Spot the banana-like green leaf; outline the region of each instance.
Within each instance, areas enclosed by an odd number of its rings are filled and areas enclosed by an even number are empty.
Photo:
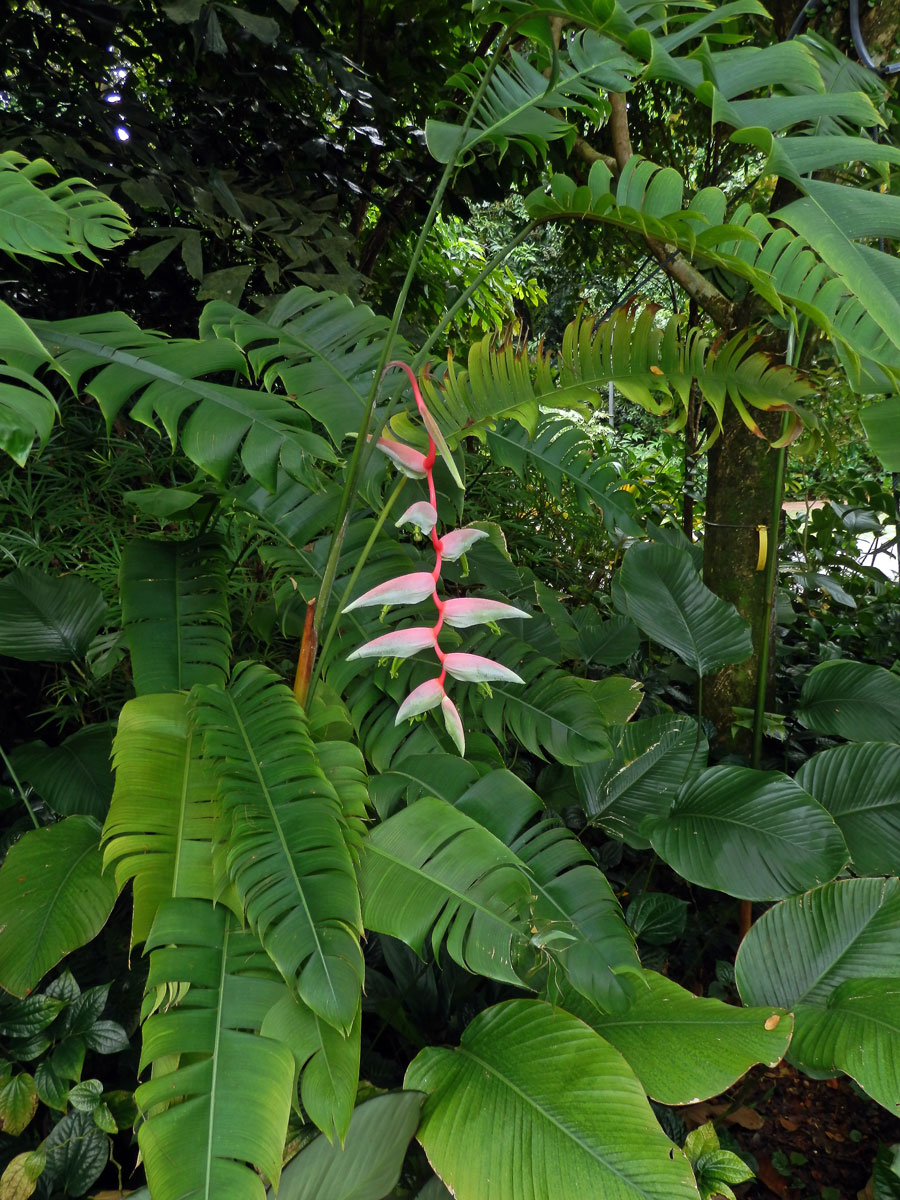
[[[117,896],[113,880],[102,875],[98,823],[88,816],[72,816],[54,825],[29,831],[9,850],[0,872],[0,912],[4,917],[0,930],[0,986],[18,997],[26,996],[61,958],[90,941],[105,924]]]
[[[415,1133],[425,1097],[419,1092],[406,1091],[383,1094],[364,1102],[356,1108],[343,1146],[328,1143],[321,1135],[299,1153],[283,1171],[278,1193],[279,1200],[381,1200],[390,1193],[398,1181],[409,1141]]]
[[[429,1093],[418,1135],[435,1170],[459,1200],[550,1200],[554,1197],[596,1196],[608,1200],[697,1200],[698,1194],[687,1158],[660,1131],[640,1085],[620,1053],[574,1016],[536,1000],[513,1000],[482,1012],[467,1028],[458,1049],[428,1048],[419,1054],[407,1071],[403,1086]],[[527,1146],[527,1167],[523,1171],[522,1146]]]
[[[29,160],[15,151],[0,153],[0,251],[13,257],[24,256],[47,262],[62,259],[73,264],[77,255],[99,263],[93,249],[112,249],[131,235],[132,229],[124,211],[104,193],[93,187],[85,179],[73,178],[43,186],[44,177],[58,175],[53,167],[43,159]]]
[[[307,1116],[325,1135],[328,1140],[342,1142],[346,1135],[352,1118],[359,1082],[361,1015],[359,1010],[347,1036],[320,1018],[294,994],[287,994],[269,1010],[262,1022],[261,1033],[289,1045],[295,1058],[295,1074],[300,1075],[300,1098]]]
[[[39,740],[15,748],[9,757],[21,780],[30,784],[55,812],[64,816],[80,814],[103,820],[108,811],[113,789],[113,777],[110,764],[114,725],[108,722],[85,727],[64,740],[59,746],[51,747]]]
[[[218,802],[222,815],[220,829],[228,870],[243,902],[249,923],[298,996],[323,1020],[348,1033],[357,1015],[364,966],[359,943],[362,930],[355,870],[344,836],[344,822],[338,797],[319,767],[303,714],[290,689],[260,664],[246,663],[237,667],[226,690],[200,684],[193,691],[195,728],[203,733],[205,754],[213,761],[218,778]]]
[[[145,695],[128,702],[121,711],[113,752],[116,775],[115,788],[103,832],[104,868],[113,864],[118,891],[133,878],[134,908],[131,945],[145,940],[161,903],[172,897],[214,900],[223,892],[223,885],[214,878],[213,839],[215,778],[210,764],[200,756],[200,739],[190,730],[187,698],[182,694]]]
[[[437,957],[444,942],[452,959],[475,973],[514,984],[521,983],[513,962],[526,943],[524,918],[532,893],[530,876],[516,855],[479,823],[444,802],[426,797],[376,827],[365,842],[360,874],[365,926],[400,938],[422,955],[427,939]]]
[[[0,447],[20,466],[24,466],[37,438],[41,447],[47,443],[58,410],[56,401],[48,387],[35,376],[38,367],[52,363],[51,356],[35,336],[25,321],[9,306],[0,301]]]
[[[900,746],[891,743],[863,742],[822,752],[807,760],[796,775],[796,781],[828,811],[841,830],[850,852],[854,868],[860,875],[900,874]]]
[[[772,900],[795,894],[834,878],[847,862],[850,855],[838,828],[825,809],[788,776],[772,771],[766,772],[738,766],[718,766],[707,769],[683,787],[667,815],[648,819],[641,827],[659,856],[690,882],[745,899]]]
[[[651,843],[638,831],[646,818],[667,814],[679,790],[706,767],[708,744],[692,717],[663,715],[630,723],[610,730],[614,743],[618,737],[612,760],[575,766],[575,777],[585,812],[589,819],[611,835],[638,849],[647,849]]]
[[[216,338],[236,343],[247,355],[255,376],[271,391],[279,383],[298,406],[323,425],[337,447],[360,426],[375,373],[379,366],[390,322],[365,305],[353,303],[348,296],[299,286],[286,294],[261,319],[220,300],[206,305],[200,320],[201,337],[213,332]],[[395,339],[393,346],[396,356],[404,357],[404,341]]]
[[[99,588],[88,579],[75,575],[52,577],[34,568],[21,566],[0,579],[0,653],[25,661],[67,662],[83,657],[102,622],[107,606]]]
[[[285,987],[251,933],[241,931],[226,909],[201,900],[169,900],[162,906],[146,942],[151,954],[140,1070],[154,1064],[153,1077],[138,1088],[134,1098],[146,1118],[139,1128],[138,1139],[153,1200],[182,1200],[188,1196],[212,1200],[262,1200],[266,1189],[255,1168],[277,1187],[295,1077],[294,1058],[288,1046],[258,1033],[267,1012],[285,995]]]
[[[797,1006],[794,1037],[791,1043],[791,1060],[801,1066],[815,1072],[844,1072],[852,1077],[870,1096],[896,1116],[900,1110],[900,1083],[896,1066],[900,1055],[900,986],[896,978],[848,979],[829,994],[824,1008],[801,1004]]]
[[[753,652],[749,628],[733,606],[720,599],[702,583],[688,553],[673,546],[657,543],[632,545],[627,552],[618,578],[629,615],[644,633],[674,651],[702,677],[729,663],[741,662]]]
[[[218,480],[224,480],[237,454],[249,476],[271,492],[276,487],[279,463],[288,474],[302,476],[309,471],[310,460],[332,454],[325,441],[307,430],[308,419],[289,398],[238,387],[208,378],[225,373],[231,378],[247,373],[246,359],[232,342],[212,339],[171,339],[141,329],[123,313],[112,313],[57,322],[29,321],[32,330],[54,357],[57,366],[79,389],[96,398],[109,426],[129,403],[131,418],[155,430],[160,421],[173,445],[178,443],[191,461]]]
[[[835,735],[854,741],[900,741],[900,677],[878,666],[835,658],[813,668],[804,683],[796,715],[801,724],[820,733]]]
[[[130,653],[135,689],[139,695],[190,689],[196,683],[225,684],[230,652],[230,619],[225,593],[225,562],[220,543],[214,538],[206,537],[185,542],[140,540],[128,543],[123,552],[119,578],[125,634]]]
[[[770,1004],[793,1010],[797,1004],[811,1004],[822,1009],[833,991],[844,981],[870,977],[900,977],[900,880],[867,878],[837,881],[773,906],[754,924],[741,945],[735,964],[736,979],[743,1002],[752,1005]]]
[[[791,1015],[771,1007],[743,1008],[725,1004],[718,1000],[698,997],[661,975],[646,970],[631,1007],[622,1014],[601,1014],[581,997],[567,995],[563,1006],[588,1024],[620,1051],[649,1095],[658,1102],[671,1105],[689,1104],[720,1094],[758,1062],[773,1066],[784,1056],[790,1041],[793,1023]]]
[[[893,472],[900,471],[900,397],[895,396],[860,410],[860,418],[871,448],[887,471]]]

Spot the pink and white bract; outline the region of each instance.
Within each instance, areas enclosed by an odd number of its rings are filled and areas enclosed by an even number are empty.
[[[488,534],[475,528],[453,530],[438,538],[436,531],[438,515],[433,469],[439,449],[455,481],[462,487],[452,456],[432,415],[427,410],[414,372],[405,364],[395,360],[387,365],[404,370],[411,384],[417,407],[428,434],[428,455],[390,438],[378,438],[377,448],[387,455],[406,476],[427,479],[429,499],[411,504],[396,523],[397,528],[410,523],[431,538],[436,563],[432,572],[416,572],[394,578],[374,587],[345,607],[344,613],[367,606],[422,602],[430,596],[438,614],[433,627],[413,627],[390,632],[360,646],[349,658],[383,657],[406,658],[421,650],[433,649],[440,665],[440,674],[414,688],[399,707],[394,724],[422,715],[440,704],[447,732],[461,756],[465,754],[465,735],[458,709],[444,689],[447,676],[470,682],[524,682],[515,672],[488,658],[472,654],[442,651],[438,639],[443,623],[459,628],[506,619],[529,617],[528,613],[506,603],[478,598],[442,599],[437,590],[443,558],[454,562]]]

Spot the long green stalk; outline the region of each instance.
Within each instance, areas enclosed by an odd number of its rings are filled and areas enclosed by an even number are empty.
[[[10,775],[24,805],[27,810],[33,824],[36,829],[41,828],[33,809],[28,799],[25,791],[8,757],[0,745],[0,755],[6,768]]]

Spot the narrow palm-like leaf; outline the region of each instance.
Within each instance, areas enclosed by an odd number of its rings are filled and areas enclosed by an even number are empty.
[[[337,795],[320,769],[301,709],[288,688],[267,669],[249,662],[237,668],[226,691],[201,685],[194,690],[194,724],[203,733],[205,754],[214,762],[218,778],[218,801],[222,814],[220,829],[229,873],[242,899],[249,922],[290,985],[318,1016],[347,1033],[358,1011],[363,969],[359,940],[362,931],[355,871],[344,837],[344,823]]]
[[[661,1103],[675,1105],[693,1103],[721,1093],[757,1063],[773,1066],[784,1056],[791,1038],[793,1023],[791,1015],[771,1007],[743,1008],[725,1004],[718,1000],[698,997],[663,976],[647,970],[636,987],[636,996],[630,1008],[622,1014],[601,1014],[581,997],[567,996],[564,1006],[591,1026],[620,1051],[650,1096]]]
[[[697,1200],[698,1194],[687,1159],[660,1131],[640,1085],[620,1053],[574,1016],[536,1000],[514,1000],[484,1011],[467,1027],[459,1049],[429,1048],[419,1054],[406,1073],[405,1086],[429,1093],[418,1135],[434,1168],[459,1200],[546,1200],[558,1196],[602,1196],[606,1200]],[[521,1145],[528,1145],[527,1170],[522,1170]]]
[[[140,1069],[154,1064],[154,1077],[137,1089],[136,1101],[146,1116],[137,1136],[154,1200],[262,1200],[266,1189],[255,1168],[277,1186],[295,1075],[293,1054],[286,1044],[258,1034],[265,1015],[282,997],[286,989],[250,932],[241,932],[225,909],[200,900],[170,900],[162,907],[146,943],[151,955]],[[178,1000],[157,1012],[160,991],[181,993]]]
[[[900,870],[900,746],[888,743],[865,742],[854,745],[841,746],[814,756],[805,762],[796,776],[797,783],[813,796],[830,814],[841,830],[850,852],[855,870],[862,875],[897,874]]]
[[[151,694],[189,689],[196,683],[225,683],[230,649],[230,620],[225,594],[225,564],[220,543],[212,537],[189,541],[130,541],[123,553],[119,578],[122,600],[123,619],[137,694]]]
[[[702,677],[728,663],[742,662],[753,651],[749,628],[734,607],[715,596],[700,580],[689,554],[672,546],[657,543],[634,545],[628,550],[618,578],[630,617],[646,634],[674,651]]]
[[[68,662],[83,656],[102,622],[106,609],[106,603],[99,588],[89,580],[76,575],[52,577],[34,568],[20,567],[0,579],[0,653],[26,661]]]
[[[4,915],[0,933],[0,986],[15,995],[25,997],[61,958],[90,941],[103,927],[115,901],[116,889],[112,879],[102,876],[98,824],[88,816],[71,816],[55,825],[29,831],[9,850],[0,872],[0,910]]]
[[[162,901],[173,897],[215,899],[223,890],[214,880],[213,837],[215,779],[210,764],[200,757],[199,738],[189,730],[187,699],[181,694],[139,696],[121,710],[113,752],[116,771],[115,789],[103,832],[104,867],[114,866],[116,885],[119,891],[133,878],[134,908],[131,945],[145,940]]]
[[[826,811],[792,779],[778,772],[765,772],[737,766],[718,766],[707,769],[682,788],[666,816],[650,818],[640,827],[659,855],[689,881],[745,899],[772,900],[794,894],[834,878],[850,858],[840,831]]]
[[[852,879],[831,883],[798,897],[787,899],[768,910],[753,926],[740,947],[735,966],[736,979],[743,1002],[756,1005],[771,1004],[790,1009],[802,1003],[823,1007],[830,993],[846,980],[874,977],[897,977],[900,973],[900,881],[893,879]]]

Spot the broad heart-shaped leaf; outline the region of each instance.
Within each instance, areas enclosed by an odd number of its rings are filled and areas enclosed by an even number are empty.
[[[427,938],[437,956],[445,939],[450,957],[475,973],[514,984],[521,983],[513,965],[516,950],[526,943],[524,917],[532,892],[530,878],[517,856],[479,823],[446,803],[427,796],[376,827],[365,841],[360,873],[365,927],[400,938],[422,955]]]
[[[484,1011],[465,1029],[459,1049],[427,1048],[418,1055],[407,1071],[403,1086],[428,1092],[418,1136],[433,1167],[458,1200],[551,1200],[556,1197],[601,1197],[605,1200],[698,1200],[688,1160],[660,1131],[642,1089],[622,1056],[583,1022],[538,1000],[513,1000]]]
[[[773,1066],[784,1056],[791,1038],[792,1016],[773,1008],[743,1008],[696,996],[658,973],[645,971],[631,1007],[623,1014],[601,1014],[581,997],[566,994],[563,1007],[583,1020],[620,1051],[649,1095],[658,1102],[671,1105],[694,1103],[724,1091],[757,1062]]]
[[[804,683],[796,715],[801,724],[819,733],[836,735],[852,741],[900,741],[900,677],[878,666],[846,660],[828,660],[813,668]]]
[[[218,779],[218,802],[222,815],[220,829],[229,873],[244,904],[247,919],[287,981],[314,1013],[346,1034],[357,1015],[364,967],[359,941],[362,931],[356,875],[344,835],[344,823],[339,798],[318,764],[304,716],[290,689],[259,663],[238,665],[226,690],[201,685],[194,689],[194,725],[203,733],[205,753],[214,763]],[[351,747],[349,757],[355,765],[356,755]]]
[[[20,567],[0,579],[0,653],[25,661],[68,662],[83,656],[102,622],[107,607],[100,589],[88,579],[75,575],[52,577],[34,568]]]
[[[252,934],[240,931],[228,910],[201,900],[169,900],[162,906],[146,943],[151,954],[140,1070],[157,1063],[153,1077],[138,1088],[134,1099],[147,1118],[140,1126],[138,1139],[153,1200],[180,1200],[187,1196],[232,1200],[260,1200],[266,1193],[255,1166],[277,1185],[295,1077],[294,1057],[288,1046],[258,1033],[266,1013],[285,995],[285,986]],[[175,988],[180,999],[165,1004]]]
[[[142,696],[129,701],[121,711],[114,746],[116,781],[110,809],[103,829],[104,869],[113,864],[118,891],[132,878],[134,901],[132,945],[145,940],[161,903],[172,897],[209,899],[220,897],[224,888],[214,879],[213,840],[215,778],[210,763],[200,756],[200,738],[190,730],[187,698],[181,693]],[[225,895],[225,902],[237,907],[235,897]]]
[[[610,733],[614,741],[619,738],[611,761],[575,766],[575,777],[585,812],[590,821],[611,835],[638,849],[646,849],[650,842],[638,832],[642,823],[648,817],[666,815],[679,790],[706,767],[708,744],[692,717],[662,715],[611,728]]]
[[[900,874],[900,746],[891,743],[863,742],[825,751],[806,760],[796,777],[797,783],[813,796],[830,814],[840,829],[850,852],[854,869],[861,875]]]
[[[770,900],[792,895],[834,878],[850,857],[839,830],[827,812],[794,781],[778,772],[764,772],[738,766],[719,766],[707,769],[681,789],[671,810],[664,817],[648,819],[641,828],[660,857],[689,881],[745,899]]]
[[[752,642],[748,626],[733,606],[720,599],[701,582],[689,553],[670,545],[645,543],[632,545],[626,553],[618,578],[630,617],[644,633],[676,653],[701,676],[711,673],[726,664],[741,662],[752,653]]]
[[[230,651],[230,621],[225,592],[225,562],[220,543],[212,536],[188,541],[131,541],[123,552],[119,577],[125,633],[130,653],[135,689],[139,695],[190,689],[196,683],[225,683]]]
[[[771,1004],[790,1009],[801,1003],[823,1008],[831,992],[845,981],[869,977],[900,977],[900,880],[863,878],[837,881],[774,905],[754,924],[740,946],[734,972],[742,1000],[753,1005]]]
[[[0,913],[4,914],[0,935],[0,986],[17,996],[25,996],[62,957],[90,941],[105,924],[117,896],[113,879],[102,875],[98,824],[88,816],[71,816],[57,824],[25,833],[10,849],[0,871]]]
[[[15,748],[9,758],[21,780],[32,785],[44,801],[59,815],[86,815],[102,820],[108,811],[113,789],[113,776],[110,764],[114,724],[107,722],[87,726],[64,740],[59,746],[51,747],[40,741],[31,742]]]
[[[900,1078],[897,1067],[900,1056],[900,981],[896,978],[848,979],[829,994],[824,1008],[805,1004],[798,1005],[795,1017],[795,1034],[791,1044],[791,1061],[814,1072],[846,1072],[871,1096],[896,1116],[900,1113]]]
[[[284,1169],[278,1191],[278,1200],[383,1200],[397,1184],[409,1141],[416,1131],[425,1097],[419,1092],[403,1091],[377,1096],[359,1105],[355,1110],[343,1146],[328,1143],[321,1135],[301,1151]]]

